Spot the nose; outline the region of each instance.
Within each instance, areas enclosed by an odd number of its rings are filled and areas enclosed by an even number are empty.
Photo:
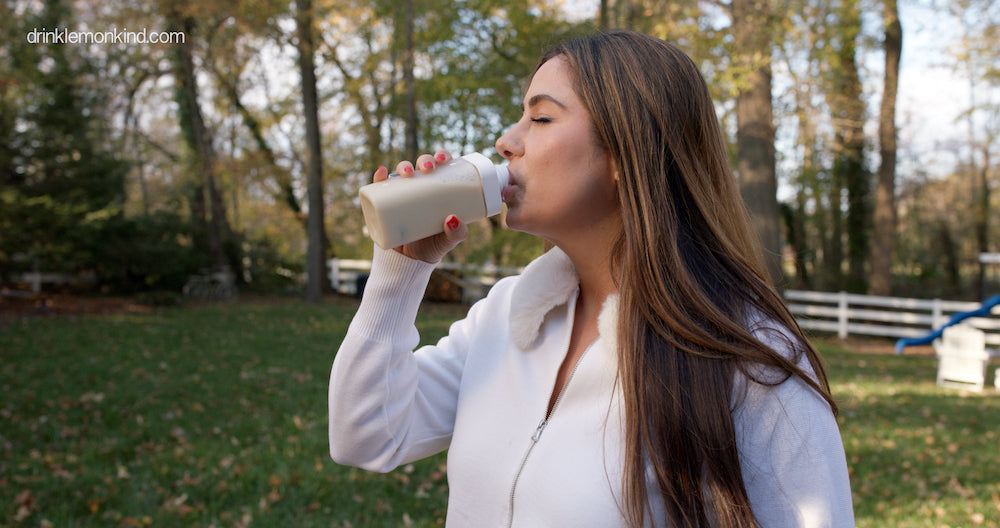
[[[523,155],[523,143],[520,137],[519,127],[519,123],[513,126],[496,140],[495,147],[499,154],[509,161],[512,161],[514,157],[518,157]]]

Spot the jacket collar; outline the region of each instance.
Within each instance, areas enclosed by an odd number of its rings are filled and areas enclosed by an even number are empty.
[[[523,271],[514,289],[511,301],[510,320],[511,336],[515,345],[522,349],[528,350],[538,337],[546,315],[553,309],[566,303],[576,296],[579,288],[579,280],[572,262],[564,252],[556,247],[530,263]],[[598,329],[602,338],[614,341],[617,318],[617,295],[610,295],[602,307],[598,322]]]

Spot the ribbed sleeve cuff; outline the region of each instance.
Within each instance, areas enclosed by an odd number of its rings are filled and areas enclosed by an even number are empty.
[[[361,304],[351,324],[350,331],[362,333],[370,339],[382,342],[394,342],[407,338],[412,330],[420,304],[431,274],[437,265],[409,258],[393,250],[384,250],[375,245],[370,276],[366,284]]]

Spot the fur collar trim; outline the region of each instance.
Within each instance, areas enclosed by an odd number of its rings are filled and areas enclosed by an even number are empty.
[[[513,343],[526,351],[536,341],[545,318],[551,310],[568,302],[577,294],[579,287],[579,280],[572,262],[564,252],[556,247],[533,261],[524,269],[512,294],[510,314],[510,326]],[[617,295],[610,295],[602,307],[598,321],[598,329],[602,338],[614,340],[617,320]]]

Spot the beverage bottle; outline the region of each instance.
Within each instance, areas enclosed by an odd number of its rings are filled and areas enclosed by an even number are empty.
[[[508,184],[509,174],[506,166],[496,165],[483,154],[474,153],[463,156],[437,168],[430,174],[418,174],[406,178],[391,176],[386,180],[365,185],[359,191],[363,214],[369,235],[381,248],[389,249],[442,232],[445,217],[452,214],[467,223],[500,213],[502,209],[501,191]]]

